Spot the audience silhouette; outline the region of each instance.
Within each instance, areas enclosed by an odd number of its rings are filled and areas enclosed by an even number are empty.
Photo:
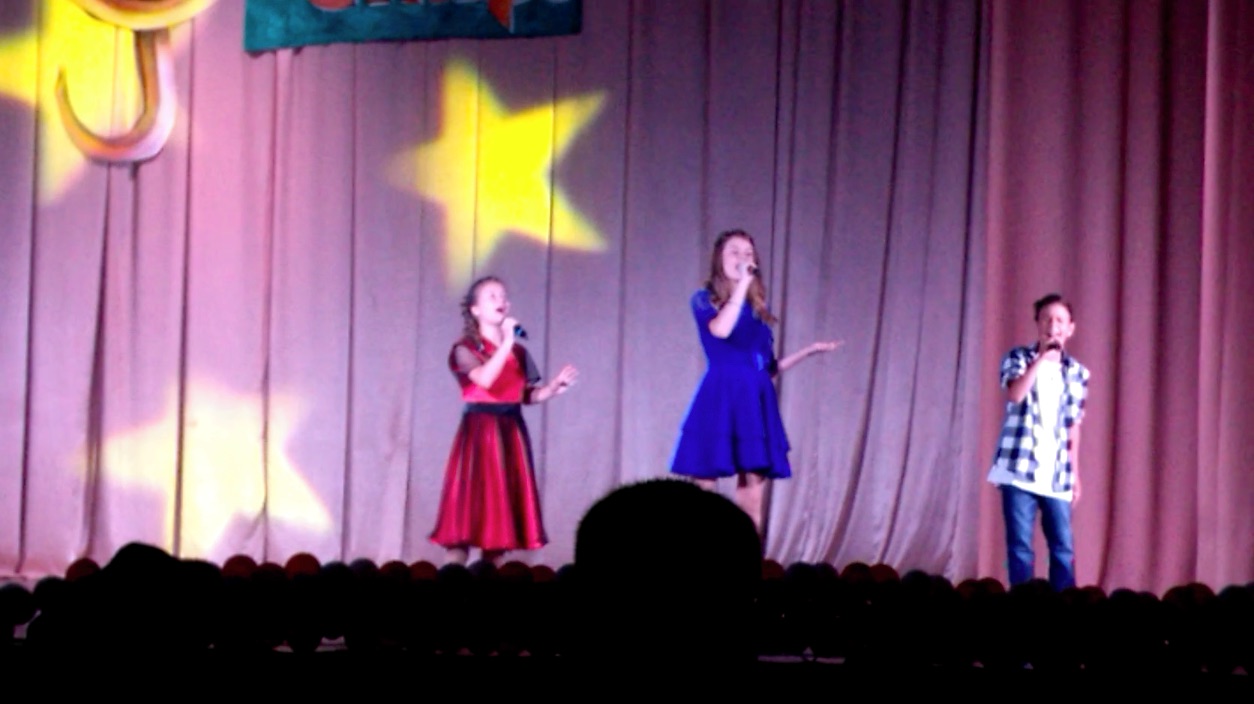
[[[761,576],[761,545],[752,520],[727,498],[683,481],[658,479],[620,487],[593,505],[579,524],[576,536],[574,576],[578,595],[578,657],[610,663],[634,661],[742,661],[754,659],[754,603]]]

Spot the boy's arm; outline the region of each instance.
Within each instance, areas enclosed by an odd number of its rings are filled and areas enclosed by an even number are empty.
[[[1072,498],[1072,504],[1079,502],[1081,491],[1081,483],[1078,459],[1081,434],[1081,426],[1078,422],[1069,428],[1068,457],[1071,465],[1071,469],[1073,477]]]

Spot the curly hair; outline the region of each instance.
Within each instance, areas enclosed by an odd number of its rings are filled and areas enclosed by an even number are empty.
[[[479,331],[479,323],[470,310],[475,305],[480,288],[489,283],[505,284],[500,278],[492,275],[488,275],[475,280],[471,285],[461,300],[460,306],[463,322],[463,335],[475,342],[477,346],[482,346],[482,341]]]
[[[705,287],[710,293],[711,301],[717,309],[730,298],[733,285],[724,272],[722,259],[725,246],[733,238],[741,238],[747,240],[754,248],[754,264],[760,271],[762,267],[757,248],[752,237],[743,230],[735,229],[721,232],[716,239],[713,248],[709,277],[705,283]],[[778,320],[770,311],[767,305],[767,292],[761,278],[755,275],[747,293],[747,298],[758,318],[768,324],[774,324]]]

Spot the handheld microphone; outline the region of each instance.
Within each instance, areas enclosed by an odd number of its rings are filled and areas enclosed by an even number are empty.
[[[527,333],[523,327],[519,324],[514,325],[514,334],[517,338],[524,339],[528,339]]]
[[[1046,350],[1057,350],[1062,351],[1062,344],[1056,341],[1051,341],[1046,345]]]
[[[758,272],[758,267],[751,263],[749,263],[744,266],[743,271],[750,275],[756,276]]]

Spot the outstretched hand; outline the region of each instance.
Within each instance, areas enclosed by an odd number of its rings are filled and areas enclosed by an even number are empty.
[[[820,341],[811,344],[808,349],[810,354],[815,354],[829,352],[833,351],[845,344],[843,340],[838,340],[836,341]]]
[[[563,393],[576,382],[578,371],[574,366],[567,364],[557,373],[550,384],[554,395]]]

